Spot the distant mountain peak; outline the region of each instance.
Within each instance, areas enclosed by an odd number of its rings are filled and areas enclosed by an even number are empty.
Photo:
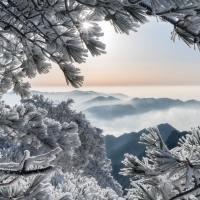
[[[161,131],[164,129],[171,129],[172,131],[175,130],[179,132],[178,130],[168,123],[164,123],[157,125],[153,125],[152,128],[153,127],[157,126],[160,132]],[[121,134],[123,135],[118,136],[110,135],[109,134],[104,137],[118,138],[123,137],[125,135],[136,134],[144,132],[146,132],[147,129],[151,127],[146,127],[145,128],[139,131],[135,132],[131,132],[127,133],[128,132]]]
[[[146,129],[142,129],[141,131],[135,132],[126,133],[117,137],[110,135],[106,135],[105,137],[106,145],[107,157],[111,159],[113,163],[119,164],[121,160],[123,160],[125,152],[126,153],[130,153],[136,155],[134,156],[139,156],[145,149],[145,145],[139,143],[141,134],[143,133],[148,134],[148,132]],[[161,124],[157,125],[160,132],[162,138],[164,142],[166,141],[170,134],[174,131],[178,132],[174,127],[167,123],[163,124]],[[144,127],[147,128],[149,127]]]
[[[111,96],[99,96],[95,97],[87,101],[86,101],[82,103],[86,103],[98,101],[121,101],[121,99]]]
[[[177,129],[175,128],[171,125],[168,123],[163,123],[158,125],[157,124],[158,128],[165,127],[171,128],[175,130]]]

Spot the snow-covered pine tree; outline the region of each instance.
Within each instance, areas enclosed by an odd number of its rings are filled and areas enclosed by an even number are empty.
[[[143,157],[142,161],[136,157],[132,155],[126,154],[123,162],[127,168],[122,169],[121,175],[128,175],[132,176],[132,184],[133,188],[129,189],[126,198],[128,200],[138,199],[143,200],[199,200],[200,198],[200,137],[200,127],[193,128],[191,132],[184,137],[179,140],[179,146],[169,150],[164,143],[160,135],[158,128],[148,128],[149,134],[143,134],[141,137],[141,142],[147,145],[146,149],[146,153],[147,157]]]
[[[64,171],[76,173],[95,178],[99,185],[104,188],[108,187],[113,189],[119,196],[122,196],[122,192],[121,187],[113,178],[110,173],[112,169],[110,160],[107,158],[106,153],[104,137],[102,134],[102,130],[92,126],[89,121],[85,117],[85,115],[80,112],[78,113],[71,109],[72,99],[68,99],[68,101],[64,101],[56,105],[51,100],[47,99],[42,95],[33,95],[31,99],[21,100],[25,106],[27,103],[35,105],[39,109],[45,109],[47,112],[47,117],[57,121],[62,125],[62,130],[67,131],[67,141],[70,142],[71,146],[74,145],[73,149],[74,149],[72,156],[67,154],[64,150],[60,153],[61,158],[58,161],[59,165],[61,166]],[[78,136],[75,133],[73,128],[74,124],[77,124]],[[61,142],[66,141],[61,138],[58,140]],[[63,146],[67,146],[64,143]]]
[[[136,30],[140,24],[147,22],[147,16],[154,16],[173,25],[172,40],[175,40],[176,35],[189,45],[196,44],[199,48],[200,26],[200,12],[198,0],[183,0],[185,1],[173,0],[111,0],[2,0],[0,3],[0,56],[0,91],[1,95],[8,91],[12,86],[15,93],[20,94],[22,98],[28,97],[30,94],[29,89],[31,84],[21,81],[25,77],[34,78],[37,73],[48,73],[50,66],[47,60],[57,63],[63,72],[67,82],[76,87],[80,87],[83,81],[83,77],[79,75],[80,70],[74,67],[72,63],[75,62],[80,63],[85,62],[88,50],[93,56],[97,56],[105,52],[105,45],[98,40],[103,34],[98,23],[104,20],[109,21],[117,32],[128,34],[130,30]]]
[[[2,102],[0,105],[0,111],[1,115],[0,120],[0,151],[1,155],[0,164],[0,171],[1,175],[0,184],[0,199],[41,200],[61,200],[66,199],[70,200],[77,199],[84,200],[100,199],[104,200],[113,199],[119,199],[122,194],[120,185],[114,180],[110,174],[110,163],[105,154],[105,146],[104,141],[97,138],[103,138],[102,133],[99,129],[93,128],[81,113],[77,113],[69,108],[71,100],[57,105],[50,104],[53,102],[46,100],[41,96],[36,95],[34,99],[24,100],[22,105],[11,107],[7,106]],[[75,119],[81,122],[79,134],[78,130],[78,126],[75,122]],[[86,161],[82,163],[83,157]],[[98,166],[97,171],[93,170]],[[53,116],[59,121],[56,121]]]

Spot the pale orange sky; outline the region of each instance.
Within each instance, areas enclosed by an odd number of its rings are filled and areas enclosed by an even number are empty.
[[[77,67],[81,69],[81,73],[84,77],[84,86],[101,86],[105,85],[114,86],[119,85],[123,86],[128,85],[200,85],[200,55],[199,51],[195,51],[186,46],[183,42],[178,40],[174,43],[170,40],[172,28],[172,26],[166,23],[162,22],[157,23],[156,19],[151,19],[151,22],[146,24],[139,28],[137,33],[133,32],[128,36],[124,35],[116,34],[108,22],[103,24],[103,27],[105,35],[103,39],[107,46],[106,48],[107,54],[97,57],[90,56],[86,59],[86,63],[80,65],[75,63],[73,64]],[[49,74],[39,75],[36,78],[29,80],[32,86],[65,86],[65,79],[61,71],[54,63]]]

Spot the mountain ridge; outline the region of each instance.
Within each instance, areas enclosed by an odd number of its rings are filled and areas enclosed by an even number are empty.
[[[124,159],[124,155],[125,153],[134,154],[135,156],[139,156],[144,150],[145,149],[145,145],[138,143],[140,140],[140,135],[141,137],[142,133],[146,133],[147,135],[148,131],[146,129],[142,129],[141,131],[128,133],[121,135],[118,137],[107,135],[105,136],[106,150],[107,155],[109,159],[111,159],[113,164],[118,164]],[[158,126],[160,133],[165,142],[169,135],[173,130],[177,130],[174,127],[167,123],[158,125]]]
[[[195,100],[182,101],[177,99],[163,98],[157,98],[159,99],[151,98],[132,98],[132,99],[128,101],[124,101],[124,103],[122,104],[106,105],[92,106],[84,110],[84,111],[88,116],[90,115],[96,117],[96,118],[105,120],[112,119],[120,118],[124,116],[127,116],[141,114],[146,113],[152,111],[160,111],[167,110],[173,108],[200,108],[200,102]]]

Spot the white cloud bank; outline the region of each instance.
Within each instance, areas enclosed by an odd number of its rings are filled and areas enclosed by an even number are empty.
[[[124,134],[124,133],[137,132],[143,129],[164,123],[168,123],[178,130],[181,131],[187,131],[191,129],[191,127],[194,127],[200,125],[200,108],[187,108],[175,107],[177,108],[172,108],[167,110],[146,112],[147,113],[125,116],[118,118],[108,120],[100,119],[95,118],[94,115],[87,114],[86,116],[93,126],[95,126],[104,130],[104,134],[112,134],[116,136],[118,136]],[[3,100],[5,100],[6,104],[8,104],[12,106],[16,104],[19,104],[20,100],[20,97],[16,95],[10,95],[8,94],[4,96]]]
[[[191,127],[195,127],[199,125],[200,125],[200,109],[188,108],[172,108],[167,110],[161,111],[153,111],[142,114],[137,115],[127,116],[124,117],[111,120],[103,120],[97,119],[91,116],[87,115],[86,116],[90,121],[92,125],[100,128],[104,130],[104,134],[111,134],[117,136],[121,135],[125,133],[136,132],[146,128],[165,123],[167,123],[171,125],[175,128],[180,131],[187,131],[191,129]]]

